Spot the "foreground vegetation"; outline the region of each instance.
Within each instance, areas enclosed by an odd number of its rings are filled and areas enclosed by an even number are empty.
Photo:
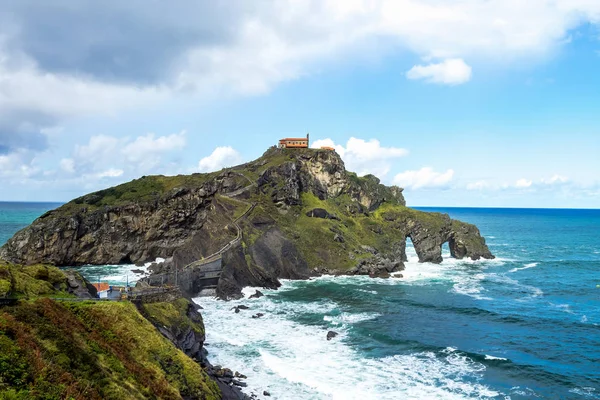
[[[0,267],[0,283],[6,288],[8,281],[18,295],[28,294],[15,305],[0,308],[0,400],[27,399],[220,399],[220,390],[199,365],[161,335],[151,322],[144,318],[133,304],[128,302],[58,302],[46,296],[66,296],[60,290],[64,280],[61,270],[42,266],[24,267],[3,263]],[[203,333],[203,324],[186,320],[184,311],[190,303],[185,298],[172,303],[156,303],[146,306],[153,319],[162,324],[180,324]]]

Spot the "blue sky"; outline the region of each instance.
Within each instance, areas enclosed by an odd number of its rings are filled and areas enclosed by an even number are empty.
[[[62,201],[144,175],[204,172],[256,158],[281,137],[310,134],[316,145],[334,145],[352,171],[377,174],[384,183],[403,186],[410,206],[566,207],[599,208],[600,198],[600,2],[591,0],[519,1],[360,0],[231,2],[182,1],[175,5],[134,0],[127,3],[60,0],[48,2],[25,0],[0,4],[0,201]]]

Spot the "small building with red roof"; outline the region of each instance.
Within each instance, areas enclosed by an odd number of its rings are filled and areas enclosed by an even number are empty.
[[[92,285],[96,288],[98,297],[101,298],[107,298],[108,296],[109,291],[112,287],[107,283],[101,282],[97,282],[99,283],[93,283]]]
[[[306,138],[284,138],[279,140],[279,144],[278,147],[281,148],[308,148],[309,146],[309,134],[307,134]]]

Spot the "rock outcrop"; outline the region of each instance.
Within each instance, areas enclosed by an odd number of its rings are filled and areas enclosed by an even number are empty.
[[[245,400],[250,398],[231,385],[234,373],[230,376],[223,371],[230,371],[225,368],[215,367],[210,363],[207,357],[208,353],[204,347],[205,331],[202,315],[198,311],[198,306],[186,298],[181,297],[173,301],[153,303],[141,303],[137,305],[141,314],[153,324],[159,332],[192,359],[199,363],[210,378],[216,382],[221,392],[221,400]]]
[[[360,274],[383,277],[404,268],[406,239],[410,238],[421,262],[442,262],[441,246],[448,242],[453,258],[494,258],[476,227],[443,214],[423,212],[406,207],[401,188],[384,186],[374,175],[360,177],[346,170],[342,159],[333,151],[306,149],[282,149],[270,148],[259,160],[215,173],[173,177],[151,176],[81,197],[42,216],[30,226],[19,232],[0,249],[0,258],[22,264],[49,263],[60,265],[131,263],[147,262],[162,257],[169,261],[152,267],[154,274],[178,270],[195,261],[213,255],[228,244],[220,262],[222,269],[216,292],[222,298],[240,297],[243,286],[279,287],[279,279],[304,279],[321,273]]]

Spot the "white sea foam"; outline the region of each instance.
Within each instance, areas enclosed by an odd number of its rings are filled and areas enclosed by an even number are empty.
[[[405,263],[405,270],[401,272],[404,278],[399,280],[412,285],[427,285],[437,282],[446,282],[453,283],[452,292],[474,298],[478,300],[492,300],[492,298],[483,294],[485,290],[480,282],[486,277],[485,271],[489,268],[495,268],[503,265],[509,260],[501,258],[497,258],[493,260],[458,260],[450,257],[448,252],[443,253],[443,262],[440,264],[424,263],[418,263],[418,258],[413,248],[407,247],[408,262]]]
[[[576,394],[584,398],[595,399],[600,399],[600,395],[596,390],[596,388],[590,387],[579,387],[573,389],[568,392],[575,394]]]
[[[359,292],[367,293],[372,294],[378,294],[378,292],[374,290],[370,290],[358,289]]]
[[[507,361],[507,359],[505,358],[492,356],[490,355],[485,355],[485,359],[488,360],[494,360]]]
[[[166,260],[162,258],[158,258],[154,261],[145,263],[143,266],[137,266],[133,264],[95,266],[83,267],[81,268],[86,268],[83,272],[86,277],[94,281],[108,282],[117,285],[124,285],[128,283],[130,286],[135,284],[140,279],[148,274],[148,268],[154,263],[160,263]]]
[[[374,319],[382,315],[381,314],[375,313],[359,313],[355,314],[349,313],[344,312],[339,315],[335,315],[331,316],[327,315],[323,317],[323,320],[337,325],[351,324],[355,323]]]
[[[574,312],[569,304],[559,304],[549,303],[550,305],[559,310],[570,314],[574,314]]]
[[[526,264],[522,267],[518,268],[514,268],[509,271],[511,273],[513,273],[519,271],[524,270],[538,266],[538,263],[536,262],[532,263]]]
[[[424,398],[459,399],[472,396],[480,398],[495,397],[498,393],[477,382],[482,376],[486,367],[455,350],[437,354],[425,352],[374,359],[363,358],[360,354],[346,343],[348,333],[354,323],[378,316],[373,314],[341,312],[337,304],[329,301],[317,301],[310,303],[278,301],[276,292],[265,290],[266,296],[259,299],[224,302],[208,298],[195,299],[204,309],[202,313],[207,327],[207,343],[211,362],[229,367],[248,376],[246,393],[269,391],[274,399],[349,399],[420,399]],[[326,315],[322,324],[304,324],[297,322],[299,317],[316,312]],[[236,314],[231,311],[231,307],[242,302],[252,308]],[[332,326],[340,335],[331,341],[326,340],[327,332]],[[300,283],[283,282],[284,291]],[[259,319],[251,319],[252,314],[261,312],[266,315]],[[334,325],[343,320],[342,326]]]
[[[495,273],[487,274],[487,278],[491,280],[496,282],[513,286],[517,289],[524,293],[530,292],[529,294],[517,300],[518,301],[530,300],[536,298],[543,297],[544,293],[541,289],[534,286],[523,284],[518,281],[507,276],[507,275]]]

